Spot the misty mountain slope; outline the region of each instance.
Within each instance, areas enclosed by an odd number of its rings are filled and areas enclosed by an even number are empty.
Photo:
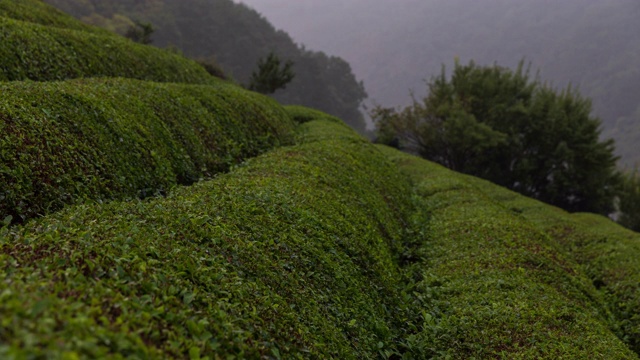
[[[296,75],[293,80],[286,88],[275,93],[274,97],[282,103],[303,105],[320,109],[342,119],[360,132],[364,132],[365,124],[360,107],[367,95],[362,85],[353,74],[350,65],[341,58],[310,50],[298,45],[283,31],[278,31],[260,14],[244,5],[235,3],[231,0],[115,0],[106,2],[101,0],[46,0],[46,2],[66,11],[88,23],[104,27],[122,34],[137,20],[151,23],[155,30],[152,38],[156,46],[177,48],[189,57],[204,59],[215,59],[229,75],[242,84],[247,84],[259,60],[274,51],[282,60],[292,60],[294,64],[293,70]]]
[[[463,64],[472,59],[481,64],[497,64],[513,67],[523,58],[531,62],[533,71],[540,70],[541,79],[562,88],[570,83],[579,88],[582,94],[594,100],[594,113],[602,118],[606,137],[613,136],[619,143],[619,154],[624,155],[623,162],[629,164],[640,161],[640,153],[629,144],[640,143],[640,118],[634,115],[640,101],[640,34],[640,2],[629,0],[599,1],[595,0],[539,1],[526,0],[518,1],[496,0],[481,1],[461,0],[394,1],[378,0],[328,1],[242,0],[262,13],[279,28],[285,29],[298,41],[344,58],[351,63],[357,76],[363,79],[371,99],[385,106],[407,105],[410,101],[409,92],[411,88],[419,96],[427,91],[423,80],[440,73],[442,63],[452,67],[454,57],[459,57]],[[633,131],[617,127],[618,118],[633,118]]]

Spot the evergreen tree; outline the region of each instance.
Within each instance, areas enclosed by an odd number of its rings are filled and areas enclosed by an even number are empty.
[[[266,58],[262,58],[258,61],[257,68],[252,74],[248,88],[251,90],[259,92],[263,94],[271,94],[275,92],[279,89],[284,89],[288,83],[292,81],[295,75],[292,69],[293,65],[292,61],[287,61],[281,66],[281,61],[272,51]]]

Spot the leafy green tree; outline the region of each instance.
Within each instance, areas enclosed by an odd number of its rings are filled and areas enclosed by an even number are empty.
[[[256,70],[252,74],[248,88],[251,90],[259,92],[263,94],[270,94],[275,93],[278,89],[282,89],[286,88],[286,85],[292,81],[295,76],[293,69],[293,62],[289,60],[282,64],[278,56],[272,52],[265,58],[259,59]]]
[[[448,78],[444,70],[429,83],[429,95],[421,101],[414,100],[413,105],[400,110],[377,108],[371,114],[377,125],[379,140],[385,142],[397,141],[401,148],[461,172],[484,178],[524,194],[572,211],[588,211],[606,214],[612,211],[619,175],[615,169],[614,141],[600,141],[600,120],[591,115],[591,102],[570,88],[559,92],[530,78],[529,71],[522,63],[513,71],[496,65],[481,67],[472,62],[465,66],[456,62],[452,75]]]

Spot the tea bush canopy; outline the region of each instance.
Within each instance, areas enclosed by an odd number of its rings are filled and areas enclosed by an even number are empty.
[[[640,359],[640,235],[598,215],[567,212],[482,179],[458,173],[430,161],[364,139],[339,118],[301,105],[282,106],[273,99],[214,78],[182,57],[87,28],[35,1],[0,0],[0,24],[2,69],[14,79],[0,84],[0,359],[448,359]],[[448,140],[483,140],[465,151],[496,150],[515,142],[507,130],[533,113],[554,118],[544,126],[569,123],[589,141],[598,121],[585,120],[587,104],[568,92],[560,95],[531,85],[522,73],[470,67],[462,96],[443,78],[438,92],[436,114],[448,115],[440,129]],[[424,112],[422,104],[399,114],[379,108],[388,121]],[[519,88],[522,101],[502,108],[498,100],[510,93]],[[92,63],[108,55],[94,43],[104,41],[117,56],[93,67]],[[491,117],[507,114],[512,123],[482,123],[480,114]],[[498,79],[492,91],[475,93],[476,84]],[[464,165],[468,159],[443,153],[443,157]],[[632,192],[637,180],[625,178],[625,191]],[[487,109],[478,96],[486,96],[495,106]],[[527,136],[546,132],[533,126]]]
[[[504,206],[494,184],[476,184],[473,179],[392,149],[373,146],[338,121],[310,120],[298,127],[295,145],[272,150],[213,180],[171,190],[166,198],[74,206],[26,224],[0,230],[1,318],[0,355],[7,357],[46,357],[117,358],[123,356],[150,358],[254,357],[295,358],[505,358],[638,358],[621,339],[633,338],[621,318],[612,316],[613,303],[595,286],[572,254],[554,242],[551,232]],[[552,219],[558,210],[541,204]],[[318,113],[309,109],[308,118]]]
[[[0,83],[0,126],[2,150],[0,154],[0,218],[11,217],[13,222],[21,222],[37,215],[51,212],[73,203],[144,197],[163,193],[177,184],[188,185],[227,170],[233,165],[290,140],[293,130],[293,123],[288,113],[273,100],[230,84],[210,86],[182,84],[165,84],[118,78],[102,78],[43,83],[35,82],[18,82]]]
[[[51,6],[40,0],[0,0],[0,17],[9,18],[42,25],[53,28],[58,28],[75,30],[79,30],[96,34],[109,35],[109,31],[93,26],[87,25],[79,21],[72,16]]]
[[[82,77],[123,77],[162,82],[175,82],[205,84],[218,82],[200,64],[176,54],[160,49],[135,43],[127,39],[111,34],[95,34],[84,31],[58,28],[8,18],[0,17],[0,38],[2,42],[0,49],[0,81],[30,80],[49,81],[72,79]]]

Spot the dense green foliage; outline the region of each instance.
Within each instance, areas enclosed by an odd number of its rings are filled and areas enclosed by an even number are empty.
[[[618,208],[620,217],[618,221],[620,224],[634,231],[640,231],[640,172],[637,168],[632,171],[622,174],[622,183],[618,201]]]
[[[200,64],[164,50],[138,44],[124,38],[108,34],[95,34],[84,31],[52,27],[0,17],[0,40],[3,44],[0,48],[0,81],[29,80],[49,81],[83,77],[110,76],[114,77],[118,76],[153,81],[195,83],[212,83],[216,82]]]
[[[378,108],[372,113],[377,122],[381,141],[399,140],[400,147],[457,171],[480,177],[530,196],[571,211],[588,211],[606,214],[612,211],[618,176],[616,172],[613,141],[599,141],[600,121],[591,115],[591,103],[570,89],[559,92],[530,79],[522,64],[514,71],[496,66],[482,67],[472,63],[463,66],[456,62],[452,75],[448,79],[443,68],[442,75],[431,80],[429,94],[422,102],[414,101],[413,105],[399,112],[391,109]]]
[[[350,359],[498,358],[637,359],[640,347],[640,236],[596,215],[568,213],[479,179],[455,173],[440,166],[386,147],[372,145],[335,117],[303,106],[281,106],[271,99],[204,76],[205,85],[162,83],[108,77],[49,82],[17,81],[0,83],[0,338],[0,359],[188,358],[193,359],[269,358]],[[34,17],[57,26],[35,25],[73,37],[87,31],[64,29],[65,17],[58,21],[34,10]],[[476,115],[459,115],[474,98],[458,104],[444,103],[461,122],[476,128]],[[57,212],[7,227],[11,217],[21,220],[62,208]],[[546,97],[532,110],[546,114]],[[517,107],[497,108],[510,114],[522,114]],[[0,16],[7,24],[34,25]],[[478,131],[489,139],[497,129]],[[559,106],[573,109],[573,99]],[[556,94],[548,93],[553,111]]]
[[[513,359],[584,359],[588,358],[617,359],[637,359],[612,332],[622,321],[612,318],[604,300],[612,300],[597,291],[581,266],[573,260],[572,254],[557,244],[556,237],[521,216],[522,209],[515,210],[505,206],[499,199],[490,197],[496,191],[525,198],[490,183],[455,173],[433,163],[387,148],[388,155],[414,184],[413,202],[416,209],[409,223],[411,231],[407,236],[408,258],[414,261],[406,269],[408,278],[416,280],[411,289],[420,305],[420,316],[413,324],[415,333],[405,338],[405,344],[417,358],[486,359],[492,358]],[[530,199],[536,204],[553,220],[556,209]],[[634,249],[635,255],[640,254],[640,249]],[[630,331],[627,336],[636,336]]]
[[[287,84],[294,80],[295,74],[293,71],[293,62],[287,61],[281,66],[281,62],[278,56],[271,52],[266,58],[259,59],[256,70],[254,70],[251,76],[248,87],[251,90],[259,92],[263,94],[271,94],[280,89],[285,89]]]
[[[613,329],[636,353],[640,352],[640,234],[626,229],[604,217],[586,213],[570,214],[537,201],[517,194],[479,179],[469,177],[467,180],[482,191],[488,197],[532,223],[545,232],[578,263],[606,301],[608,307],[615,317]]]
[[[608,328],[616,328],[604,301],[581,268],[546,234],[515,212],[484,196],[484,185],[428,162],[387,148],[375,148],[338,122],[310,120],[299,126],[297,145],[273,150],[215,179],[186,188],[176,188],[164,199],[75,206],[23,226],[0,229],[0,356],[9,357],[114,358],[132,356],[142,358],[259,358],[430,358],[592,358],[638,359]],[[287,110],[312,119],[317,112],[296,107]]]
[[[68,14],[54,8],[39,0],[0,0],[0,17],[10,18],[23,21],[35,23],[51,27],[84,31],[104,35],[108,34],[108,31],[93,26],[89,26],[79,21]]]
[[[397,299],[399,273],[392,256],[401,245],[402,219],[407,216],[409,186],[382,154],[342,124],[309,122],[301,130],[301,145],[279,149],[253,160],[230,173],[189,188],[178,188],[167,197],[147,201],[73,207],[26,226],[2,230],[0,237],[0,357],[84,358],[197,358],[330,358],[351,359],[372,358],[393,344],[395,325],[401,322]],[[345,134],[341,140],[311,136],[318,129]]]
[[[314,120],[322,120],[336,122],[341,123],[342,121],[340,119],[320,111],[297,105],[288,105],[284,108],[289,114],[293,120],[300,124],[308,122]]]
[[[290,117],[273,100],[231,85],[203,86],[153,83],[121,79],[87,79],[53,83],[15,82],[0,84],[0,141],[2,145],[0,155],[0,221],[10,214],[16,222],[61,208],[65,204],[91,200],[117,199],[162,193],[176,184],[189,184],[228,169],[232,165],[288,140],[293,127]]]
[[[360,132],[365,132],[365,123],[360,107],[367,95],[362,84],[356,80],[348,63],[338,57],[328,56],[321,52],[310,51],[298,45],[283,31],[278,31],[262,16],[245,5],[231,0],[71,0],[45,0],[49,3],[87,22],[124,34],[135,20],[151,23],[155,27],[154,44],[163,47],[176,47],[192,58],[215,58],[227,73],[241,83],[247,84],[258,60],[265,57],[271,52],[275,52],[283,59],[288,59],[296,63],[296,76],[287,88],[274,95],[277,100],[286,104],[302,105],[319,109],[339,117]]]

